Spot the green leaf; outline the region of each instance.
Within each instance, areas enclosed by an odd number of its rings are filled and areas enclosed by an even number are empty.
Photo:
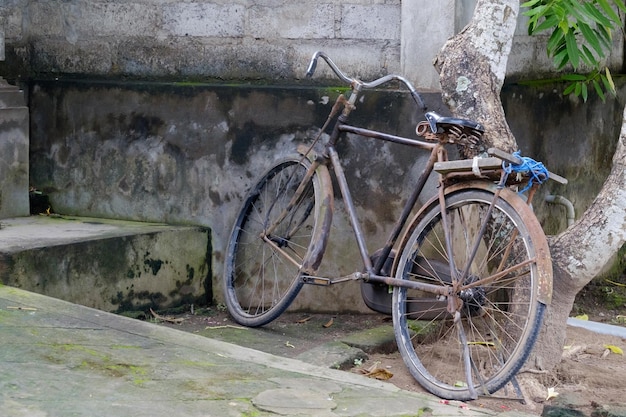
[[[567,1],[563,2],[564,7],[567,13],[575,18],[578,22],[587,20],[587,13],[585,8],[579,0],[575,0],[570,3],[566,2]]]
[[[558,70],[562,69],[569,61],[569,56],[568,58],[567,50],[564,48],[556,54],[554,56],[553,60],[554,64]]]
[[[562,47],[564,47],[565,42],[564,37],[564,33],[559,30],[561,29],[556,29],[552,34],[548,40],[547,45],[547,50],[549,55],[556,55]]]
[[[590,26],[585,23],[580,23],[579,28],[584,37],[587,42],[596,52],[600,57],[604,57],[604,51],[601,46],[598,37],[596,33]]]
[[[587,66],[591,67],[596,67],[599,63],[591,51],[586,45],[582,45],[582,52],[581,57]]]
[[[525,8],[530,8],[536,4],[542,1],[543,0],[530,0],[526,2],[521,4],[520,7]]]
[[[607,26],[612,28],[611,21],[607,18],[590,2],[584,2],[584,6],[588,13],[587,16],[592,19],[596,22],[601,26]]]
[[[597,2],[604,11],[604,12],[608,17],[610,19],[615,23],[617,24],[621,24],[621,20],[619,16],[606,0],[596,0]]]
[[[588,98],[588,93],[587,84],[583,82],[580,83],[581,87],[581,91],[582,97],[584,102],[586,102]]]
[[[600,98],[604,103],[606,98],[606,97],[601,87],[599,81],[598,83],[597,79],[594,79],[593,82],[592,81],[596,93]]]
[[[568,95],[572,93],[575,89],[576,87],[576,83],[571,83],[573,84],[569,84],[563,92],[563,95]]]
[[[579,53],[577,45],[575,36],[572,30],[571,30],[566,33],[565,37],[565,41],[567,50],[567,53],[569,61],[575,69],[579,66]]]
[[[542,23],[533,29],[533,32],[540,32],[553,28],[558,25],[559,21],[558,17],[554,16],[549,16],[551,17],[546,18]]]
[[[566,74],[562,76],[562,79],[569,81],[583,81],[587,80],[587,77],[583,75],[579,74]]]
[[[546,6],[537,6],[535,8],[524,13],[526,16],[530,17],[531,22],[535,24],[536,25],[539,20],[540,19],[548,12],[551,10]]]
[[[612,50],[612,36],[609,29],[606,27],[602,26],[598,26],[597,31],[600,34],[599,38],[602,42],[603,46],[606,50]]]
[[[613,0],[614,4],[616,4],[619,9],[624,12],[626,12],[626,6],[622,0]]]

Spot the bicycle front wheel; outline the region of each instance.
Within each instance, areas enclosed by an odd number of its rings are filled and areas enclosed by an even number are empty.
[[[280,161],[269,170],[251,190],[244,202],[232,231],[226,254],[224,287],[226,304],[233,319],[240,324],[253,327],[265,325],[279,316],[292,302],[302,287],[301,273],[314,273],[323,254],[330,225],[332,200],[328,170],[325,166],[320,166],[307,177],[311,163],[299,154]]]
[[[448,294],[440,295],[399,287],[394,288],[392,305],[394,327],[399,350],[412,375],[426,389],[439,397],[458,400],[468,400],[497,391],[513,378],[527,359],[538,334],[546,301],[551,295],[551,267],[546,238],[531,209],[516,194],[505,189],[492,207],[495,194],[489,189],[462,189],[445,196],[445,209],[443,213],[438,198],[433,201],[421,212],[402,250],[396,271],[396,278],[423,282],[447,288]]]

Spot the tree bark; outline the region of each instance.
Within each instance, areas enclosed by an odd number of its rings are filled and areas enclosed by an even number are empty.
[[[519,1],[511,0],[479,0],[476,5],[473,18],[466,28],[446,43],[436,58],[434,64],[439,73],[443,101],[455,116],[479,121],[487,129],[483,137],[486,148],[494,146],[509,152],[517,150],[516,141],[506,122],[500,98],[500,92],[504,81],[509,54],[511,47],[519,10]],[[465,157],[473,157],[486,149],[462,150]]]
[[[542,330],[532,355],[526,366],[552,370],[560,360],[566,332],[566,320],[572,308],[576,295],[610,260],[626,240],[626,111],[611,173],[591,206],[573,226],[550,241],[554,272],[554,289],[553,300],[547,311]],[[455,116],[480,121],[486,128],[485,147],[494,146],[510,151],[517,150],[516,141],[507,124],[500,99],[500,93],[504,80],[506,66],[519,11],[519,2],[515,0],[478,0],[472,20],[465,29],[446,43],[435,60],[434,65],[440,73],[443,100]],[[468,158],[482,150],[464,153]]]

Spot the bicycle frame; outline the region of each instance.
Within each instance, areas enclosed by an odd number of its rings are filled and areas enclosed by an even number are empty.
[[[433,294],[447,296],[459,291],[488,284],[511,272],[512,269],[501,270],[495,274],[469,283],[465,283],[470,261],[462,271],[457,271],[453,264],[452,244],[446,230],[446,244],[452,281],[450,285],[435,285],[381,275],[381,271],[405,226],[430,175],[434,170],[435,163],[448,161],[447,152],[444,145],[447,141],[441,138],[434,142],[430,142],[393,135],[348,124],[348,119],[361,89],[361,84],[352,84],[352,93],[347,101],[342,94],[337,98],[329,117],[329,121],[342,105],[343,110],[337,119],[325,147],[323,155],[311,155],[313,145],[303,153],[303,158],[309,157],[312,162],[300,186],[285,210],[279,217],[275,224],[280,223],[290,209],[298,203],[304,189],[303,185],[308,181],[320,164],[328,164],[332,166],[357,243],[365,272],[358,271],[343,277],[333,278],[314,276],[274,242],[267,238],[275,226],[270,226],[262,238],[274,248],[302,270],[301,280],[307,284],[326,286],[341,282],[357,280],[419,290]],[[418,148],[430,151],[429,158],[424,166],[413,191],[406,202],[399,217],[377,259],[374,265],[371,260],[353,202],[351,194],[339,156],[335,147],[338,141],[348,132],[361,136]],[[445,185],[441,175],[438,197],[443,213],[445,213]],[[490,212],[497,200],[503,187],[499,186],[494,193],[493,199],[489,207]],[[475,256],[479,241],[475,241],[470,260]],[[515,158],[500,151],[499,157],[504,159]],[[504,184],[507,175],[502,170],[500,183]],[[534,193],[534,189],[530,190],[528,204]],[[527,263],[519,264],[514,268],[524,267]],[[455,306],[449,305],[450,311],[456,310]],[[531,258],[528,264],[538,260]],[[447,222],[445,214],[441,221]],[[454,297],[448,297],[451,304]]]
[[[355,272],[345,277],[341,277],[334,280],[328,278],[315,276],[304,273],[301,278],[304,283],[325,286],[349,280],[361,280],[365,282],[382,283],[387,285],[407,287],[441,295],[448,295],[449,289],[441,286],[398,279],[391,277],[380,275],[381,270],[406,223],[434,167],[435,162],[447,160],[447,152],[441,143],[434,143],[392,135],[377,131],[356,127],[348,124],[347,120],[358,95],[358,88],[355,88],[347,102],[343,96],[339,96],[336,104],[343,103],[345,108],[336,122],[325,148],[325,163],[330,163],[334,171],[356,240],[364,267],[365,272]],[[372,264],[360,223],[358,222],[356,211],[341,163],[335,145],[345,133],[352,133],[362,136],[419,148],[430,151],[430,155],[419,177],[415,188],[405,204],[400,217],[394,226],[382,251],[382,255],[374,265]],[[293,206],[297,204],[302,194],[301,186],[275,224],[279,223]],[[320,163],[320,157],[313,157],[313,163],[308,170],[302,183],[303,184],[312,176]],[[264,240],[271,245],[298,266],[302,267],[274,242],[264,236]],[[270,234],[275,226],[269,226],[266,236]]]

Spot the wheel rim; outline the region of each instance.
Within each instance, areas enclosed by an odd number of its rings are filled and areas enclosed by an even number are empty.
[[[314,212],[315,202],[315,190],[311,181],[302,199],[293,212],[269,234],[266,231],[278,214],[285,208],[306,170],[306,166],[295,161],[289,161],[273,168],[257,186],[248,198],[234,230],[229,252],[233,259],[228,263],[233,266],[227,273],[228,299],[233,300],[232,309],[241,317],[260,317],[288,302],[287,297],[293,298],[302,285],[298,278],[301,269],[293,262],[287,259],[285,254],[301,265],[306,257],[315,226]]]
[[[449,227],[453,236],[454,267],[451,267],[445,248],[441,215],[436,205],[430,208],[413,233],[399,263],[398,277],[455,287],[454,302],[449,304],[449,297],[438,297],[403,289],[394,289],[394,318],[399,346],[410,370],[419,382],[438,395],[459,399],[465,399],[499,389],[521,366],[536,336],[536,264],[527,260],[534,257],[533,245],[519,216],[504,201],[498,204],[491,216],[487,231],[473,260],[468,259],[491,199],[492,193],[476,192],[447,197]],[[457,318],[448,311],[448,305],[460,302]],[[499,271],[510,272],[490,282],[484,281],[485,277],[492,277]]]

